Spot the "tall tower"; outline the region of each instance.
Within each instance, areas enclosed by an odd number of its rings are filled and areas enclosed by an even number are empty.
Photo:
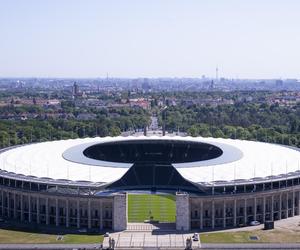
[[[218,65],[216,68],[216,74],[215,81],[218,82],[218,78],[219,78],[218,74],[219,72]]]

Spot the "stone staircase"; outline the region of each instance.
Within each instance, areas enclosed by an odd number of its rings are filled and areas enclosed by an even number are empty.
[[[159,223],[155,224],[149,223],[129,223],[128,222],[126,231],[133,232],[140,232],[159,231],[175,231],[175,227],[176,227],[175,223]]]

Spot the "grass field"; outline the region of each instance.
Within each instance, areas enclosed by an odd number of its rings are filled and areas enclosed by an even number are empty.
[[[59,235],[51,234],[31,232],[18,231],[6,229],[0,229],[0,243],[25,243],[23,244],[30,243],[32,244],[37,243],[35,244],[42,243],[79,243],[77,244],[84,243],[99,243],[103,242],[103,235],[93,235],[73,234],[66,234],[61,236],[64,236],[60,239],[62,240],[57,240]]]
[[[268,231],[262,230],[247,231],[231,232],[226,232],[204,233],[200,233],[200,238],[202,243],[253,243],[257,242],[258,243],[299,243],[300,241],[299,232],[287,230],[278,230],[269,230]],[[250,236],[257,236],[259,240],[250,240]]]
[[[167,195],[145,194],[128,194],[128,222],[144,222],[144,220],[149,220],[151,215],[153,218],[153,220],[157,220],[160,222],[175,222],[176,209],[175,202],[175,195]]]

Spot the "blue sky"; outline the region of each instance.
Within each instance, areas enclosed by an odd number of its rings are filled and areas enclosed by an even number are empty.
[[[0,0],[0,76],[19,77],[23,76],[52,77],[105,77],[107,72],[111,77],[201,77],[201,75],[213,76],[217,64],[221,76],[232,78],[300,78],[300,1],[295,0],[146,0],[48,0]]]

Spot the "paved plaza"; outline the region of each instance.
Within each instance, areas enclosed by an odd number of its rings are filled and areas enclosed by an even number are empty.
[[[115,239],[116,248],[145,248],[149,247],[154,248],[168,248],[177,249],[175,248],[184,249],[185,247],[185,243],[187,238],[192,237],[193,233],[182,233],[184,234],[172,232],[167,233],[159,232],[161,233],[149,232],[137,232],[123,231],[125,232],[115,233],[111,234],[111,237]],[[109,239],[107,236],[104,240],[103,245],[104,248],[107,248],[109,245],[108,241]],[[196,248],[200,248],[202,243],[198,242],[193,242],[193,246]]]

